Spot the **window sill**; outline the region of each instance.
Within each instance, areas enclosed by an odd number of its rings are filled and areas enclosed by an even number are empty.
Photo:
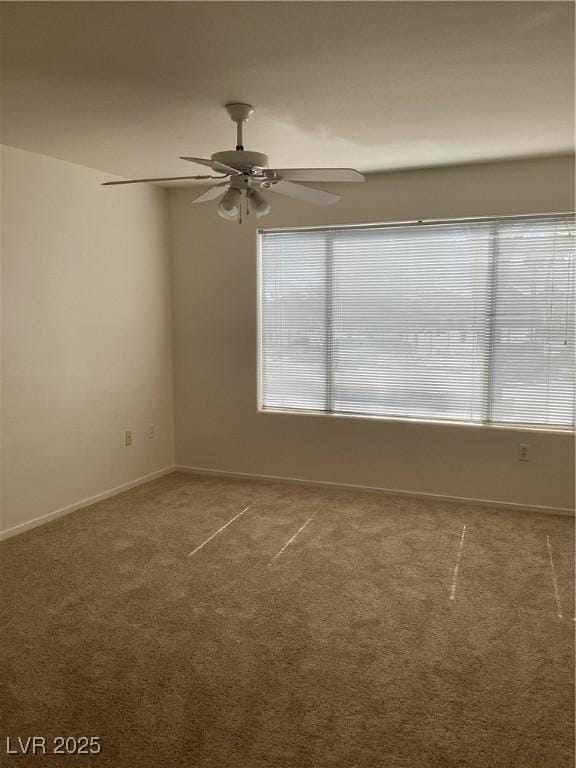
[[[282,409],[257,407],[257,415],[274,415],[303,416],[336,419],[350,419],[403,424],[426,425],[472,428],[478,429],[518,431],[527,432],[542,432],[560,434],[574,434],[574,427],[567,427],[505,423],[487,423],[456,421],[433,419],[393,417],[351,413],[329,412],[300,409]]]

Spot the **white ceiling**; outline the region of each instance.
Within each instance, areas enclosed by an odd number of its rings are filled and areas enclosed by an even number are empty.
[[[567,2],[117,2],[2,2],[2,140],[6,144],[68,160],[124,177],[179,175],[203,171],[177,158],[184,153],[205,157],[235,144],[234,128],[222,107],[227,101],[249,101],[257,110],[246,128],[245,148],[268,153],[274,166],[349,166],[371,171],[568,152],[573,150],[574,80],[574,4]]]

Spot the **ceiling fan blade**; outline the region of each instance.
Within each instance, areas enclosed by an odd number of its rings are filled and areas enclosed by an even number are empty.
[[[282,180],[272,184],[269,188],[270,191],[286,195],[293,198],[318,205],[329,205],[335,203],[342,198],[341,196],[328,192]]]
[[[180,159],[192,162],[209,167],[210,168],[221,173],[236,175],[241,175],[241,172],[233,168],[232,167],[211,159],[198,158],[181,156]]]
[[[365,181],[365,177],[355,169],[347,168],[290,168],[286,169],[274,169],[274,172],[283,179],[290,181],[304,181],[347,182],[361,182]]]
[[[173,177],[151,178],[146,178],[129,180],[105,182],[101,184],[106,186],[153,182],[187,180],[221,179],[223,176],[197,175],[195,176],[183,176]]]
[[[207,190],[196,197],[189,202],[194,203],[200,203],[208,201],[213,199],[224,193],[225,189],[228,185],[228,182],[223,182]]]

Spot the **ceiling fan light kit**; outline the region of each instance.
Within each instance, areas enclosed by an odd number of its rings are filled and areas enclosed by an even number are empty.
[[[270,204],[256,189],[252,188],[247,191],[247,198],[251,208],[256,214],[258,218],[259,218],[269,213],[271,209]]]
[[[241,191],[236,187],[231,186],[224,195],[218,206],[218,214],[223,218],[230,220],[235,220],[239,215],[241,203]]]
[[[243,142],[243,126],[254,111],[252,105],[241,103],[226,104],[226,109],[232,121],[236,123],[236,149],[213,153],[210,159],[184,156],[180,159],[208,167],[219,175],[188,176],[106,182],[106,186],[159,181],[173,181],[183,179],[215,180],[220,182],[197,196],[192,203],[203,203],[223,195],[217,207],[218,214],[225,219],[242,221],[242,202],[245,202],[246,214],[252,211],[260,218],[271,211],[270,203],[259,193],[259,188],[317,205],[331,205],[340,199],[340,195],[295,183],[299,181],[352,182],[363,182],[365,177],[353,168],[310,168],[270,169],[268,156],[263,153],[245,150]]]

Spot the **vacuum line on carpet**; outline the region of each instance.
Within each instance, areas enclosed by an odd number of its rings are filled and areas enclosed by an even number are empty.
[[[453,578],[449,600],[454,600],[455,599],[459,569],[461,561],[464,542],[467,527],[468,526],[464,525],[462,531],[458,553],[454,570],[453,574]]]
[[[286,549],[316,516],[317,512],[316,511],[298,530],[270,560],[267,566],[271,566],[273,563]]]
[[[189,557],[193,556],[220,533],[224,530],[233,522],[250,509],[253,505],[259,501],[257,498],[253,503],[249,505],[220,528],[216,531],[207,539],[201,544],[188,554],[188,558]]]
[[[563,615],[555,568],[554,563],[553,557],[552,548],[549,535],[547,535],[547,547],[549,560],[551,571],[554,594],[556,604],[557,614],[558,618],[562,619]]]

